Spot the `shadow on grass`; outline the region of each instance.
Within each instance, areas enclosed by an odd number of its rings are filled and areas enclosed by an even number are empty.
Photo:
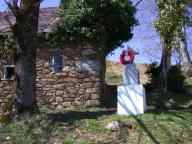
[[[97,119],[102,116],[106,115],[108,116],[116,113],[116,110],[112,110],[108,109],[109,110],[102,110],[93,112],[87,111],[84,112],[74,111],[59,113],[54,113],[56,114],[49,113],[47,114],[49,119],[51,119],[52,122],[60,123],[70,125],[70,126],[74,125],[76,121],[79,121],[85,119]],[[132,117],[136,120],[136,121],[143,129],[146,133],[151,139],[155,144],[159,144],[158,140],[154,137],[153,133],[145,126],[144,122],[135,116]]]
[[[149,106],[153,106],[157,109],[166,110],[189,110],[189,112],[192,108],[192,95],[186,94],[177,94],[170,92],[169,91],[166,95],[162,96],[161,96],[156,93],[148,93],[147,96],[147,105]]]
[[[134,116],[134,118],[137,122],[143,129],[146,133],[151,139],[155,144],[161,144],[159,142],[152,133],[152,131],[150,131],[147,127],[143,122],[143,121]],[[138,143],[140,143],[139,141]]]
[[[76,111],[63,112],[62,114],[62,112],[56,113],[49,113],[47,114],[50,119],[55,122],[63,123],[72,124],[77,121],[79,121],[85,119],[96,119],[104,115],[108,115],[116,113],[116,110],[112,109],[108,110],[104,110],[89,112],[91,111],[86,111],[82,112]]]

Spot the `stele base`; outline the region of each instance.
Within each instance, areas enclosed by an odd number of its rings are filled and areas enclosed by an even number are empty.
[[[130,85],[118,86],[117,91],[118,95],[117,110],[117,114],[120,115],[136,115],[143,114],[146,109],[146,101],[145,90],[143,86],[144,85],[137,84],[135,85]]]

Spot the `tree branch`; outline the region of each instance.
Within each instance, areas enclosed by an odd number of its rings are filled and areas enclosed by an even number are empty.
[[[38,6],[43,0],[35,0],[35,2]]]
[[[136,7],[144,0],[140,0],[135,4],[135,8]]]
[[[18,0],[8,0],[10,1],[5,0],[4,1],[7,5],[10,10],[12,11],[13,15],[17,16],[16,15],[18,14],[19,8],[18,4]]]
[[[6,12],[2,15],[5,15],[3,16],[4,18],[8,23],[11,29],[13,26],[13,25],[10,19],[9,18],[8,14]]]

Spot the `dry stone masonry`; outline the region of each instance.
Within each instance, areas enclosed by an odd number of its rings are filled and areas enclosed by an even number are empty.
[[[51,106],[60,109],[71,106],[96,106],[100,105],[101,85],[102,75],[100,59],[92,49],[90,45],[81,45],[69,44],[59,48],[48,48],[38,49],[37,52],[37,101],[39,106]],[[9,95],[11,94],[12,86],[13,81],[0,80],[0,101],[1,107]],[[0,62],[0,71],[1,79],[3,76],[3,64],[4,63]]]

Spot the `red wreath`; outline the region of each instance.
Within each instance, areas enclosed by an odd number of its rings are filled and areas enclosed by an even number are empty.
[[[129,50],[127,51],[123,51],[122,54],[121,54],[119,59],[120,59],[121,64],[125,65],[128,64],[133,63],[135,56],[133,51]],[[126,54],[127,54],[131,57],[130,58],[127,62],[125,59]]]

